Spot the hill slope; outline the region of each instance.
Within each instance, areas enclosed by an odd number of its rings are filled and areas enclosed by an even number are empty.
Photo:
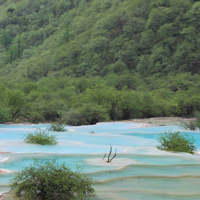
[[[78,0],[74,1],[68,0],[14,0],[0,0],[0,7],[0,50],[0,89],[1,93],[0,122],[19,119],[18,121],[26,119],[34,122],[45,121],[53,121],[59,119],[71,124],[92,124],[100,121],[112,119],[126,119],[136,117],[169,116],[181,116],[190,115],[200,108],[200,97],[198,93],[200,82],[199,78],[200,54],[200,20],[199,16],[200,2],[191,0],[105,0],[101,1],[95,0]]]

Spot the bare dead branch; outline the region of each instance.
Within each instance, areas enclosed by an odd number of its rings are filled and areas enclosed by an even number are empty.
[[[106,152],[104,156],[102,159],[104,159],[106,156]]]
[[[110,153],[109,153],[107,162],[110,162],[110,156],[112,152],[112,147],[110,143]]]
[[[114,155],[110,160],[110,163],[116,156],[117,147],[115,150],[115,154]]]

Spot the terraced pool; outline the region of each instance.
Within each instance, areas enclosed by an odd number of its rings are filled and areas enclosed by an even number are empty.
[[[35,157],[45,158],[52,157],[58,158],[58,162],[66,162],[71,169],[75,169],[77,165],[82,167],[83,173],[87,173],[91,177],[100,182],[95,187],[97,194],[96,199],[135,200],[139,200],[143,199],[148,200],[167,200],[171,199],[176,200],[195,200],[200,199],[200,154],[197,153],[200,149],[200,132],[196,131],[191,132],[187,131],[189,136],[193,136],[196,141],[197,151],[194,155],[183,153],[174,153],[161,151],[156,148],[158,135],[167,130],[171,130],[185,132],[184,130],[176,126],[167,126],[145,127],[141,124],[133,123],[112,122],[108,123],[99,123],[96,125],[88,126],[70,127],[66,126],[69,132],[56,133],[58,140],[58,145],[54,146],[44,146],[24,143],[23,140],[24,135],[34,130],[35,126],[9,125],[0,125],[0,169],[10,170],[12,172],[0,174],[0,194],[9,190],[9,179],[13,177],[15,172],[32,163]],[[110,144],[112,144],[113,149],[117,148],[117,155],[111,163],[106,163],[106,158],[102,159],[105,153],[109,154]],[[37,127],[44,129],[50,125],[37,125]],[[92,130],[95,134],[91,134]]]

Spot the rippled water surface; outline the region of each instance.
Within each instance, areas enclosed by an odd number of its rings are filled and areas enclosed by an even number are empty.
[[[143,200],[161,200],[159,199],[168,200],[195,200],[200,199],[200,156],[198,153],[200,149],[200,132],[187,132],[188,135],[194,137],[197,148],[197,152],[193,155],[185,153],[174,153],[161,151],[156,148],[158,135],[168,130],[186,132],[175,126],[145,127],[141,124],[113,122],[114,123],[100,123],[96,125],[89,126],[69,127],[67,125],[68,132],[56,133],[58,141],[58,145],[52,146],[44,146],[24,143],[23,138],[26,134],[34,131],[35,126],[10,125],[0,125],[0,152],[8,152],[0,155],[0,169],[10,170],[12,173],[0,174],[0,193],[10,190],[8,189],[9,179],[13,177],[15,172],[31,164],[36,157],[43,158],[49,158],[56,157],[58,162],[66,162],[71,169],[75,169],[77,165],[81,167],[82,171],[99,182],[95,187],[97,194],[96,199]],[[112,143],[113,151],[117,148],[117,155],[111,163],[106,163],[107,156],[103,161],[104,154],[109,153],[110,147]],[[36,125],[42,129],[46,128],[50,125]],[[91,130],[95,133],[91,135]]]

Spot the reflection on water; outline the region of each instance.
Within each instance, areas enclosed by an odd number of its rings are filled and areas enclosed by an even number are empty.
[[[12,173],[0,174],[0,193],[10,190],[8,186],[9,179],[13,177],[15,172],[29,165],[33,162],[33,158],[57,158],[57,162],[65,162],[74,171],[77,165],[82,168],[82,172],[100,182],[96,187],[97,195],[96,199],[118,199],[153,200],[168,199],[179,200],[190,199],[195,200],[200,198],[200,154],[191,155],[186,153],[174,153],[161,151],[156,148],[158,135],[168,130],[178,130],[184,132],[177,126],[144,127],[140,124],[128,123],[98,123],[100,124],[90,126],[70,127],[65,127],[71,131],[59,133],[55,133],[59,142],[57,146],[46,146],[30,144],[24,144],[23,139],[24,135],[34,130],[34,126],[4,125],[0,125],[0,152],[9,152],[11,153],[0,154],[0,169],[10,170]],[[117,157],[110,163],[106,163],[106,159],[102,159],[105,153],[109,153],[110,147],[112,143],[113,149],[117,148]],[[200,150],[200,132],[186,132],[196,140],[197,152]],[[40,128],[45,129],[49,125],[39,125]],[[95,133],[91,135],[91,130]]]

